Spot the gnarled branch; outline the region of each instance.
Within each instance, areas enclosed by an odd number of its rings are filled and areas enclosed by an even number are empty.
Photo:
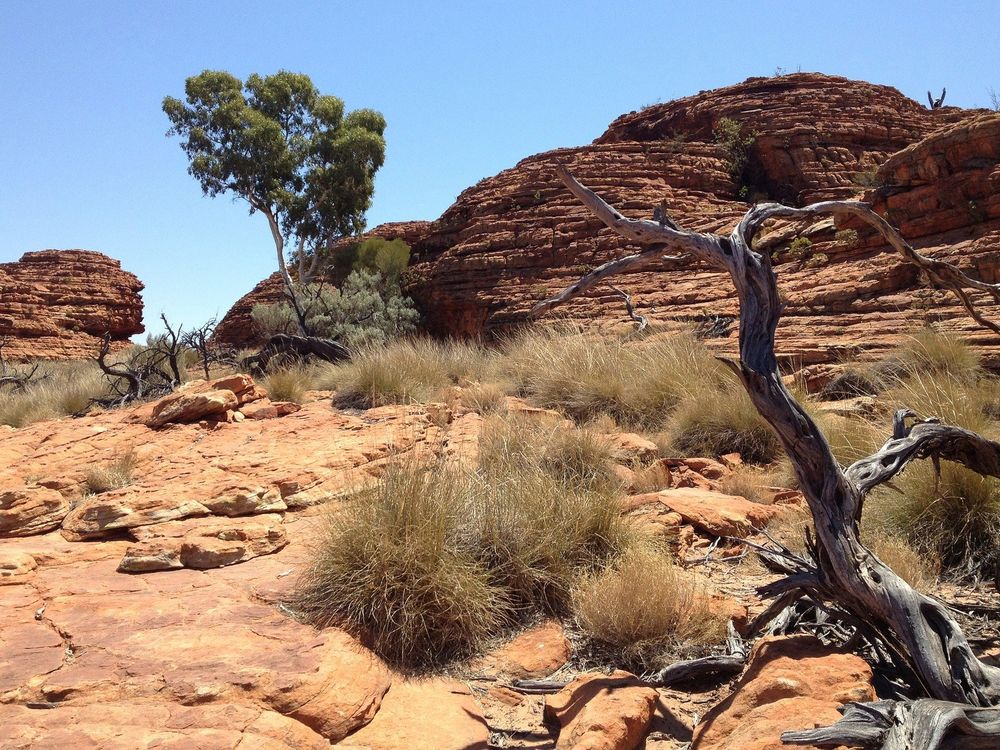
[[[914,675],[915,686],[930,698],[981,707],[1000,703],[1000,670],[978,660],[957,623],[940,603],[914,590],[871,552],[860,539],[857,517],[863,498],[860,467],[849,475],[839,464],[820,429],[784,385],[774,352],[774,338],[782,306],[769,256],[753,250],[753,237],[767,218],[806,218],[822,216],[855,216],[874,228],[905,260],[918,266],[933,282],[953,291],[981,324],[1000,333],[1000,328],[974,313],[966,290],[984,291],[1000,301],[1000,287],[970,278],[955,266],[918,254],[891,225],[860,201],[828,201],[797,209],[769,202],[750,209],[729,236],[689,232],[621,215],[592,191],[583,187],[563,166],[557,171],[564,184],[605,224],[634,242],[670,249],[727,271],[735,284],[739,305],[739,362],[731,364],[759,413],[774,429],[792,463],[802,491],[812,515],[816,532],[810,551],[816,565],[815,578],[807,580],[811,598],[827,601],[866,627],[866,638],[880,640],[887,651],[899,656]],[[535,312],[543,312],[573,297],[615,272],[605,264],[556,296],[535,306]],[[974,462],[983,446],[949,432],[951,442],[939,440],[935,449]],[[933,434],[934,430],[914,427],[907,438]],[[776,587],[796,597],[795,588]]]

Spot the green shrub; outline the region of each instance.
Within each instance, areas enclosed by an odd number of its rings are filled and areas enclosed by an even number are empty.
[[[301,291],[300,296],[308,327],[313,335],[335,339],[351,349],[385,344],[388,340],[414,331],[419,318],[411,299],[402,295],[398,285],[384,281],[380,273],[362,269],[351,271],[338,290],[316,284]],[[251,317],[262,335],[298,333],[297,318],[288,302],[269,305],[255,305],[251,312]]]
[[[823,253],[815,253],[806,260],[804,264],[806,268],[816,268],[822,266],[829,262],[829,257]]]
[[[859,240],[859,236],[857,231],[852,229],[845,229],[836,232],[835,239],[837,243],[849,247],[853,247],[857,245]]]
[[[850,180],[856,185],[867,188],[874,188],[883,186],[883,181],[879,178],[877,168],[873,168],[853,174]]]
[[[812,241],[808,238],[799,236],[794,239],[787,248],[787,252],[789,259],[797,261],[804,258],[812,245]]]
[[[716,122],[713,132],[715,141],[724,152],[728,163],[730,173],[737,181],[742,181],[749,159],[749,152],[755,141],[755,134],[744,134],[740,123],[730,118],[723,117]]]

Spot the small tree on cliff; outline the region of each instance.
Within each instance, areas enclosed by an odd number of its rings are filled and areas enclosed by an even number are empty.
[[[185,101],[166,96],[162,108],[172,123],[167,135],[177,135],[190,161],[189,173],[198,180],[206,196],[231,193],[249,204],[251,214],[260,211],[268,221],[286,291],[302,334],[310,335],[302,295],[319,270],[321,249],[337,238],[362,232],[374,187],[374,175],[384,162],[384,118],[376,111],[362,108],[345,115],[341,99],[319,93],[307,75],[282,71],[270,76],[251,75],[244,83],[225,71],[206,71],[185,80]],[[288,250],[297,272],[294,279],[285,260]]]

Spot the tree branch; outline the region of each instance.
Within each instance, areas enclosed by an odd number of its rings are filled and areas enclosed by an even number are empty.
[[[934,420],[923,420],[906,429],[905,433],[891,438],[873,455],[858,460],[845,470],[846,475],[856,484],[861,494],[866,494],[875,487],[889,481],[903,470],[910,461],[920,459],[948,460],[962,465],[982,475],[1000,478],[1000,444],[961,427],[941,424]]]
[[[782,305],[769,255],[756,252],[751,245],[755,234],[766,219],[848,215],[857,217],[878,231],[905,260],[920,267],[932,281],[952,290],[962,299],[966,289],[983,291],[1000,300],[1000,287],[971,279],[953,265],[919,255],[890,224],[860,201],[828,201],[798,209],[771,203],[752,207],[729,236],[689,232],[642,220],[625,218],[593,192],[580,185],[562,165],[556,170],[566,186],[605,224],[634,242],[656,246],[636,255],[606,264],[555,296],[536,305],[533,311],[538,314],[574,297],[643,256],[669,248],[728,271],[736,289],[739,305],[739,362],[731,363],[758,412],[774,429],[788,455],[813,518],[816,535],[810,551],[816,565],[815,576],[773,588],[789,597],[799,596],[791,584],[807,584],[813,598],[825,600],[866,627],[866,637],[881,641],[887,652],[898,655],[913,674],[916,686],[931,698],[988,707],[1000,701],[1000,669],[979,661],[957,623],[940,603],[915,591],[861,543],[857,518],[863,495],[859,482],[873,471],[859,467],[849,474],[840,466],[820,429],[784,385],[774,352],[774,340]],[[950,458],[997,461],[992,443],[950,430],[936,433],[948,440],[920,440],[921,435],[935,434],[933,429],[915,427],[904,437]],[[890,464],[906,450],[901,445],[888,457]]]

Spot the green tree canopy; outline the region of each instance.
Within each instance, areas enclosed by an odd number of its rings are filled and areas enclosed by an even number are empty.
[[[313,280],[321,254],[318,250],[338,238],[361,232],[374,188],[374,176],[385,160],[384,119],[377,111],[361,109],[345,114],[343,100],[319,93],[308,76],[284,71],[265,77],[253,74],[244,82],[225,71],[205,71],[186,80],[184,100],[166,96],[162,108],[172,123],[167,135],[178,135],[190,162],[189,171],[209,197],[228,192],[248,202],[251,213],[259,211],[267,218],[276,249],[278,264],[304,333],[308,334],[285,258],[286,247],[290,247],[298,270],[297,284],[305,286]]]

